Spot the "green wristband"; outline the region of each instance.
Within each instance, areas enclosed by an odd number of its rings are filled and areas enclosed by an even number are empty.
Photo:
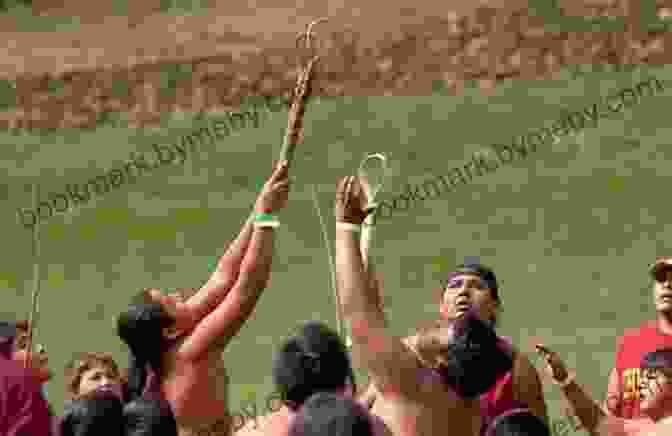
[[[277,217],[271,214],[265,213],[257,213],[255,216],[254,221],[257,222],[274,221],[278,221]]]

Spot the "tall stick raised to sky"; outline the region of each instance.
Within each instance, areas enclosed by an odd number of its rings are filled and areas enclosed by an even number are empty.
[[[319,56],[314,56],[300,73],[292,95],[291,103],[288,115],[288,122],[284,137],[280,155],[280,160],[287,160],[290,166],[293,159],[296,146],[301,141],[303,126],[303,121],[305,113],[305,105],[311,93],[312,74],[315,63],[319,60]],[[305,33],[299,34],[299,40],[305,38],[306,47],[310,49],[313,36],[312,27],[320,21],[326,21],[326,18],[321,18],[310,23]]]
[[[33,266],[33,290],[31,294],[31,301],[28,326],[27,339],[27,350],[24,361],[24,367],[28,368],[28,357],[32,350],[34,333],[36,329],[35,326],[37,312],[37,308],[40,288],[40,256],[39,229],[40,225],[36,221],[32,231],[32,244]],[[37,210],[39,203],[39,185],[35,183],[32,187],[33,200],[34,210]]]

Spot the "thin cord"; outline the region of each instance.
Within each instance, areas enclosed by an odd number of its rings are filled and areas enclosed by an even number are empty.
[[[336,311],[337,327],[339,335],[343,336],[343,330],[341,312],[341,303],[336,284],[336,280],[335,265],[330,246],[326,226],[319,205],[316,184],[311,184],[312,188],[314,204],[320,223],[321,228],[329,263],[332,289],[336,306]]]
[[[33,338],[35,330],[34,326],[37,308],[37,303],[40,287],[40,266],[39,223],[36,222],[35,226],[33,228],[32,237],[33,258],[34,288],[31,297],[31,305],[29,317],[28,332],[28,337],[27,352],[24,359],[24,368],[28,368],[28,356],[32,350]],[[33,202],[36,211],[39,203],[39,184],[33,184]]]

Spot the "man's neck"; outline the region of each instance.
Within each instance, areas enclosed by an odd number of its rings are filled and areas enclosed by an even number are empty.
[[[659,313],[657,317],[657,326],[659,330],[662,334],[668,335],[672,335],[672,323],[671,314],[667,313]]]
[[[672,423],[672,414],[665,416],[660,418],[660,419],[656,422],[661,424]]]

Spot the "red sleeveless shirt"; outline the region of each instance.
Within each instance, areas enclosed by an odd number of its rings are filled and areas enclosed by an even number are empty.
[[[482,424],[482,430],[481,434],[484,434],[490,424],[495,418],[508,410],[521,407],[515,400],[513,385],[513,371],[509,371],[500,377],[492,388],[480,397]],[[512,340],[507,337],[500,337],[501,346],[506,349],[513,355]]]
[[[621,418],[632,419],[641,416],[639,407],[640,403],[640,361],[645,354],[662,348],[672,347],[672,335],[666,335],[660,332],[655,321],[644,322],[638,329],[629,329],[619,338],[616,356],[615,368],[618,376],[620,400],[615,414]]]

